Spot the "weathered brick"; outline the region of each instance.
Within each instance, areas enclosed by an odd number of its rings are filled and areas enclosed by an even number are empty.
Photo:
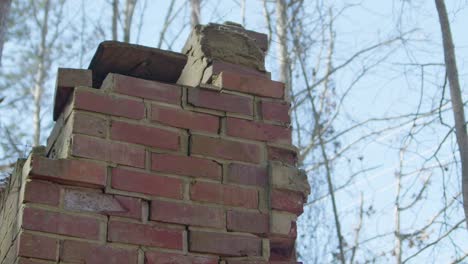
[[[33,208],[25,208],[23,218],[23,228],[30,230],[46,232],[75,237],[90,239],[98,239],[100,232],[100,220],[93,218],[66,214]]]
[[[152,153],[152,162],[151,166],[153,170],[166,173],[188,176],[209,178],[214,179],[221,179],[222,170],[221,165],[211,160],[194,157],[177,155],[164,154],[156,153]]]
[[[226,260],[226,264],[302,264],[302,262],[290,261],[273,261],[255,260],[244,260],[232,259],[228,259],[230,260]]]
[[[180,179],[160,176],[155,174],[146,173],[117,168],[112,169],[111,187],[115,189],[126,191],[135,192],[156,196],[178,199],[183,199],[183,181]]]
[[[110,195],[101,193],[78,190],[66,190],[64,196],[64,208],[73,211],[80,211],[98,213],[140,219],[142,212],[142,206],[141,199],[137,198],[114,195]]]
[[[43,181],[34,180],[27,182],[25,189],[24,201],[29,202],[49,205],[53,206],[57,206],[60,201],[60,187],[54,183]]]
[[[181,96],[181,88],[177,86],[160,82],[147,80],[116,74],[109,74],[104,81],[104,84],[108,84],[112,85],[111,89],[117,93],[148,99],[171,104],[180,104]],[[108,78],[111,78],[113,82],[110,84]]]
[[[274,142],[274,143],[291,144],[291,129],[285,127],[274,125],[245,120],[236,118],[229,118],[229,116],[226,120],[226,134],[230,136],[237,137],[254,140]]]
[[[285,190],[273,189],[270,193],[270,202],[272,209],[282,210],[283,211],[287,211],[299,215],[303,212],[303,205],[305,201],[303,194],[299,192],[289,191]]]
[[[272,261],[254,260],[244,260],[232,259],[228,259],[230,260],[226,260],[226,264],[302,264],[302,262],[290,261]]]
[[[181,250],[183,245],[183,229],[174,229],[155,225],[145,224],[140,224],[127,222],[113,221],[111,220],[108,225],[108,241],[139,245]]]
[[[108,264],[138,264],[138,254],[136,249],[128,249],[118,248],[110,246],[112,244],[102,245],[77,241],[65,240],[62,245],[62,247],[60,259],[63,261],[76,263],[97,264],[105,263]]]
[[[138,120],[143,119],[145,115],[145,111],[143,102],[139,100],[135,100],[124,98],[117,97],[102,93],[89,91],[83,88],[76,88],[75,91],[74,105],[75,109],[85,110],[100,113],[129,118]]]
[[[39,259],[26,258],[20,257],[18,260],[18,264],[54,264],[57,262],[53,261],[47,261]]]
[[[289,124],[290,122],[289,110],[289,106],[286,102],[266,101],[260,101],[258,104],[258,109],[259,114],[263,120],[274,121],[283,122],[281,123]]]
[[[302,173],[297,169],[293,167],[285,166],[281,166],[274,164],[270,165],[271,184],[272,186],[279,189],[285,189],[300,192],[307,196],[309,192],[309,187],[307,177],[306,175]]]
[[[93,115],[83,112],[79,111],[75,111],[73,115],[73,134],[83,134],[97,137],[106,138],[108,124],[105,118]]]
[[[281,235],[293,237],[296,237],[296,222],[297,216],[293,214],[285,213],[284,212],[272,211],[270,214],[271,219],[270,220],[270,229],[271,233]]]
[[[294,166],[297,162],[297,155],[296,151],[288,149],[280,148],[272,146],[268,146],[267,149],[268,156],[268,160],[282,162],[282,163]]]
[[[157,148],[161,148],[171,150],[178,150],[180,146],[180,137],[178,133],[173,131],[165,130],[160,128],[145,126],[144,125],[132,124],[124,122],[114,121],[111,125],[111,130],[110,135],[111,139],[149,146]]]
[[[251,98],[231,94],[221,93],[220,92],[197,88],[189,88],[188,91],[188,103],[198,107],[200,107],[223,111],[237,113],[252,116],[253,114],[253,102]]]
[[[193,226],[224,228],[225,224],[225,220],[224,209],[217,207],[212,207],[200,205],[180,203],[156,200],[153,200],[151,204],[151,212],[150,219],[157,221],[181,224]]]
[[[32,257],[40,259],[53,260],[57,260],[58,247],[59,243],[58,239],[42,236],[29,234],[27,233],[22,233],[20,237],[20,241],[18,249],[18,256],[27,257]]]
[[[281,264],[279,263],[274,263],[266,261],[260,260],[242,260],[234,259],[230,259],[225,261],[227,262],[225,263],[230,264]],[[286,263],[289,264],[291,263]]]
[[[260,238],[249,236],[245,236],[228,233],[209,232],[192,230],[189,236],[189,251],[194,252],[218,254],[224,256],[260,256],[262,252],[262,242]]]
[[[249,162],[254,163],[260,163],[262,159],[262,153],[260,148],[258,145],[249,143],[235,141],[198,135],[193,135],[191,138],[191,153],[229,160],[233,160]]]
[[[227,71],[238,74],[254,76],[259,78],[270,79],[269,73],[259,71],[251,68],[236,64],[226,62],[218,60],[214,60],[210,66],[206,69],[204,73],[202,82],[206,83],[211,81],[213,75],[218,75],[222,72],[227,72]]]
[[[174,127],[193,130],[198,131],[203,131],[213,133],[217,133],[219,129],[219,117],[207,114],[193,112],[186,110],[175,108],[165,107],[153,104],[151,107],[151,115],[150,120],[156,122]]]
[[[90,70],[82,69],[62,68],[58,68],[57,73],[56,86],[58,87],[62,87],[73,88],[79,86],[84,86],[91,87],[92,85],[92,71]]]
[[[230,71],[225,71],[220,74],[217,78],[214,83],[215,85],[224,88],[222,89],[232,90],[244,93],[266,97],[277,98],[283,98],[284,92],[284,83],[279,82],[255,76],[249,75],[238,74]]]
[[[144,147],[128,145],[124,143],[114,142],[102,139],[88,137],[81,135],[74,135],[72,141],[72,155],[86,158],[95,159],[108,162],[143,168],[145,165],[145,151]]]
[[[227,230],[232,231],[245,232],[257,234],[267,234],[269,229],[269,215],[255,212],[237,211],[231,210],[227,212]]]
[[[215,183],[201,182],[196,182],[191,185],[190,192],[190,196],[192,200],[199,201],[208,202],[232,206],[235,206],[249,208],[258,208],[258,191],[254,189],[244,188],[238,186],[234,186]]]
[[[228,182],[232,183],[255,186],[264,187],[266,186],[268,179],[268,171],[266,167],[260,167],[249,165],[232,163],[228,165],[227,180]]]
[[[137,219],[141,219],[142,217],[142,212],[143,202],[141,199],[137,198],[129,197],[125,196],[115,195],[114,197],[120,204],[125,210],[125,212],[108,212],[109,215],[113,215],[116,216],[133,218]]]
[[[70,183],[93,187],[103,187],[106,183],[106,167],[100,164],[94,162],[79,160],[67,160],[63,159],[55,160],[40,156],[32,156],[32,168],[30,174],[31,178],[43,179],[61,183]]]
[[[183,255],[174,253],[160,252],[145,252],[145,264],[218,264],[218,258],[213,256],[203,256]]]
[[[56,84],[55,89],[55,93],[53,115],[53,120],[56,121],[59,117],[68,101],[70,96],[73,92],[74,88],[78,86],[83,86],[92,87],[92,70],[77,69],[63,68],[59,68],[57,74]]]
[[[295,256],[295,238],[275,238],[271,237],[270,240],[270,262],[273,261],[295,261],[296,257]]]

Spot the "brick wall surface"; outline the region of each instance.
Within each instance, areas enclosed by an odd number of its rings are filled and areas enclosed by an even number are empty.
[[[295,255],[296,221],[308,193],[308,186],[304,176],[295,166],[296,151],[292,145],[287,102],[283,100],[284,84],[269,79],[269,74],[230,63],[213,60],[210,65],[210,76],[204,76],[201,84],[194,87],[173,83],[165,83],[109,73],[101,86],[92,88],[92,81],[84,77],[92,74],[85,70],[69,70],[58,78],[68,84],[78,79],[80,85],[71,90],[65,104],[62,97],[56,124],[44,153],[33,152],[11,179],[11,187],[2,195],[0,264],[74,263],[143,264],[195,263],[200,264],[222,263],[233,264],[296,263]]]

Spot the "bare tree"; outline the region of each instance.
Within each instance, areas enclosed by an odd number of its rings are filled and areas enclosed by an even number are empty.
[[[192,28],[197,25],[200,24],[201,6],[201,0],[190,0],[191,12],[191,24]]]
[[[241,23],[245,28],[246,26],[246,0],[240,0],[241,14]]]
[[[166,15],[164,21],[164,23],[159,35],[159,39],[158,41],[157,48],[161,48],[163,43],[164,42],[166,33],[177,14],[177,11],[174,15],[173,13],[174,9],[175,0],[171,0],[171,1],[167,10]]]
[[[45,87],[46,73],[46,69],[48,61],[48,45],[47,40],[49,28],[49,22],[50,0],[45,0],[44,5],[43,18],[36,17],[37,26],[40,28],[40,41],[38,49],[38,61],[37,68],[34,81],[34,88],[33,92],[34,104],[35,107],[34,112],[33,122],[34,126],[34,140],[33,142],[34,146],[39,146],[41,137],[41,116],[42,98]],[[35,6],[35,2],[31,2],[31,5]],[[35,12],[35,17],[39,14]]]
[[[112,40],[117,41],[118,39],[118,29],[119,11],[119,0],[113,0],[112,3],[112,11],[113,9],[111,20],[112,18]]]
[[[119,0],[112,0],[112,10],[113,10],[111,19],[112,21],[111,32],[112,30],[112,40],[119,40],[118,36],[119,34],[119,21],[122,26],[122,40],[125,42],[129,42],[131,37],[131,33],[133,18],[135,10],[137,4],[137,0],[125,0],[123,14],[123,23],[121,20],[122,14],[121,16],[120,5]]]
[[[276,0],[276,11],[277,17],[276,28],[278,43],[277,49],[278,51],[278,57],[279,79],[281,82],[285,83],[286,87],[285,92],[285,97],[287,101],[290,101],[290,94],[291,82],[289,66],[288,45],[288,38],[287,36],[288,28],[287,5],[286,0]]]
[[[7,17],[8,17],[11,4],[12,0],[4,0],[0,2],[0,66],[1,64],[1,59],[3,51],[3,46],[5,41],[5,37],[7,29]]]
[[[468,228],[468,140],[466,126],[466,121],[464,111],[464,105],[460,85],[455,54],[455,50],[452,38],[452,35],[448,18],[444,0],[435,0],[436,7],[439,19],[442,35],[446,74],[450,88],[450,94],[455,124],[455,131],[461,163],[462,179],[462,185],[463,201],[466,223]]]
[[[131,29],[133,17],[137,0],[128,0],[126,1],[125,10],[125,17],[123,31],[123,40],[124,42],[128,42],[130,41]]]
[[[315,191],[311,195],[303,217],[310,219],[329,217],[322,225],[304,221],[301,226],[314,242],[307,242],[301,238],[300,255],[311,263],[326,263],[330,262],[347,263],[377,262],[390,256],[397,263],[405,263],[425,253],[429,249],[437,248],[437,242],[451,237],[459,228],[458,222],[452,223],[443,218],[455,203],[449,199],[445,205],[429,219],[422,219],[409,225],[406,218],[409,213],[414,213],[425,201],[425,196],[430,185],[431,171],[448,166],[454,162],[439,161],[435,164],[423,163],[421,167],[408,173],[408,167],[415,166],[404,153],[414,153],[418,140],[414,139],[420,131],[432,127],[431,123],[439,114],[448,111],[446,102],[425,112],[419,108],[414,112],[393,116],[381,116],[358,121],[351,121],[352,125],[347,128],[342,126],[343,119],[355,119],[343,111],[348,96],[366,75],[379,66],[385,65],[397,50],[406,48],[403,44],[411,40],[413,29],[397,32],[389,37],[366,47],[351,52],[347,49],[346,55],[335,56],[337,39],[334,25],[352,5],[346,5],[340,9],[319,0],[313,4],[298,1],[286,1],[286,16],[287,34],[280,37],[281,9],[276,6],[276,21],[272,20],[272,13],[268,8],[269,1],[263,1],[267,29],[276,28],[276,37],[272,40],[276,45],[278,53],[272,58],[278,62],[277,69],[281,76],[282,62],[287,61],[286,68],[290,75],[292,115],[296,143],[300,150],[299,163],[311,175],[310,180]],[[352,192],[358,176],[363,177],[376,167],[366,167],[350,171],[347,178],[343,169],[343,163],[351,163],[353,149],[377,140],[387,134],[391,134],[409,127],[408,140],[403,142],[401,149],[401,168],[397,170],[394,184],[396,191],[394,198],[394,214],[395,226],[370,236],[363,222],[376,221],[374,205],[367,202],[365,195],[356,207],[357,228],[349,229],[349,206],[343,209],[343,193]],[[339,80],[340,73],[352,70],[354,78],[347,83]],[[434,236],[433,242],[428,238],[434,228],[447,229],[445,233]],[[282,40],[286,42],[289,47],[284,60],[280,52]],[[420,66],[422,73],[428,67],[441,67],[436,62]],[[384,251],[377,248],[383,244],[388,245]],[[313,234],[328,234],[324,238]],[[358,157],[358,165],[365,157]],[[330,209],[323,213],[325,204]],[[388,212],[383,212],[387,217],[391,217]],[[369,208],[364,208],[364,204],[369,204]],[[335,84],[340,81],[340,88]],[[350,140],[349,135],[356,138]],[[424,179],[418,181],[410,179]],[[425,91],[423,86],[421,92]]]

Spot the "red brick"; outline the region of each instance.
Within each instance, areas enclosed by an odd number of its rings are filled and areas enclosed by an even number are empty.
[[[274,264],[280,264],[278,263],[271,262],[259,260],[239,260],[235,259],[233,260],[226,260],[226,263],[229,264]],[[290,264],[289,262],[288,264]]]
[[[40,156],[33,156],[32,161],[32,168],[30,174],[31,178],[43,179],[61,183],[71,183],[79,185],[94,187],[104,187],[106,183],[106,167],[100,164],[88,161],[78,160],[71,160],[61,159],[55,160]]]
[[[76,69],[62,68],[58,68],[57,75],[55,90],[54,106],[53,113],[53,120],[56,121],[69,101],[70,96],[75,88],[75,87],[82,86],[92,87],[92,70]]]
[[[219,117],[207,114],[198,113],[180,109],[160,106],[156,105],[151,105],[151,115],[150,120],[166,125],[174,127],[193,130],[200,131],[204,131],[212,133],[218,133],[219,127]]]
[[[249,162],[254,163],[260,163],[262,159],[262,153],[260,148],[258,145],[249,143],[235,141],[198,135],[193,135],[191,138],[191,153],[229,160],[233,160]]]
[[[122,94],[163,102],[171,104],[175,104],[179,105],[181,100],[181,88],[177,86],[160,82],[141,79],[117,74],[114,74],[107,78],[113,78],[113,85],[112,89],[116,92]]]
[[[295,256],[295,239],[293,238],[270,238],[270,261],[295,261],[296,257]]]
[[[129,197],[117,195],[114,196],[114,197],[126,211],[124,212],[108,212],[109,216],[110,215],[133,218],[137,219],[141,219],[142,217],[142,200],[138,198]]]
[[[89,91],[82,89],[77,88],[75,91],[74,105],[76,109],[86,110],[95,112],[117,116],[125,117],[139,120],[144,118],[145,114],[145,110],[143,102],[140,100],[134,100],[130,99],[111,96],[107,94]]]
[[[305,201],[302,194],[298,192],[288,191],[284,190],[272,189],[270,195],[271,207],[278,210],[287,211],[299,215],[303,212],[303,205]]]
[[[226,118],[226,133],[228,136],[239,137],[247,139],[272,142],[286,144],[291,145],[291,129],[285,127],[274,125],[245,120],[236,118]]]
[[[112,175],[111,184],[112,188],[125,191],[136,192],[156,196],[178,199],[183,199],[183,181],[180,179],[160,176],[156,174],[145,173],[118,168],[112,169]]]
[[[237,74],[229,71],[225,71],[220,74],[214,83],[218,85],[224,89],[236,91],[265,97],[278,98],[283,98],[284,92],[284,83],[279,82],[257,77],[250,75]]]
[[[35,235],[24,233],[22,233],[20,237],[20,242],[18,250],[18,256],[28,257],[32,257],[40,259],[53,260],[57,260],[58,246],[59,242],[58,239],[43,236]]]
[[[63,243],[61,253],[60,260],[75,263],[98,264],[104,263],[109,264],[138,264],[138,255],[137,250],[133,249],[126,249],[111,247],[110,244],[104,245],[75,241],[65,240]]]
[[[26,258],[19,257],[18,264],[53,264],[57,263],[55,261],[51,262],[38,259]]]
[[[67,210],[83,212],[91,212],[101,214],[111,215],[141,219],[142,211],[142,204],[141,199],[137,198],[116,195],[112,195],[95,192],[71,189],[66,189],[64,195],[63,208]]]
[[[58,206],[60,199],[60,187],[57,185],[50,182],[41,181],[35,180],[27,182],[25,189],[24,200],[25,202],[29,202],[49,205],[54,206]]]
[[[234,259],[236,260],[226,260],[227,262],[225,263],[230,264],[302,264],[302,262],[290,261],[271,261],[253,260],[240,260]]]
[[[215,183],[200,182],[196,182],[191,185],[190,194],[191,199],[197,201],[209,202],[214,203],[232,206],[235,206],[249,208],[258,208],[258,194],[257,190],[253,189],[244,188],[236,186],[227,185]]]
[[[269,79],[269,75],[265,72],[261,72],[255,69],[243,66],[238,64],[234,64],[226,62],[220,61],[213,61],[211,67],[212,74],[217,75],[221,73],[222,72],[231,72],[237,74],[247,75],[256,77],[260,78]]]
[[[289,109],[289,105],[285,102],[262,101],[258,104],[259,113],[260,115],[263,120],[276,121],[288,124],[290,123]]]
[[[189,237],[189,251],[194,252],[218,254],[224,256],[261,256],[262,252],[262,242],[260,238],[249,236],[244,236],[227,233],[222,233],[199,231],[191,230]]]
[[[211,207],[199,205],[153,200],[151,204],[151,212],[150,219],[157,221],[181,224],[193,226],[211,227],[218,228],[224,228],[225,224],[225,220],[224,209],[217,207]]]
[[[248,30],[245,31],[245,32],[250,38],[254,39],[255,42],[258,47],[265,52],[269,51],[268,50],[269,41],[268,40],[268,35],[254,31]]]
[[[268,171],[266,167],[260,167],[249,165],[232,163],[228,165],[227,180],[228,182],[246,185],[265,187],[267,183],[268,179]]]
[[[152,164],[151,166],[153,170],[166,173],[197,177],[201,177],[215,179],[221,179],[222,170],[221,165],[211,160],[194,157],[186,156],[174,155],[166,154],[152,153]]]
[[[161,148],[171,150],[178,150],[180,146],[180,138],[178,133],[173,131],[164,130],[164,129],[135,124],[125,123],[126,122],[113,121],[111,127],[111,139],[128,142],[132,143],[145,145],[157,148]]]
[[[251,233],[258,234],[267,234],[269,229],[269,215],[255,212],[237,211],[231,210],[227,212],[227,229],[230,231],[234,231]]]
[[[218,264],[218,257],[210,256],[199,256],[183,255],[174,253],[158,252],[145,252],[145,264]]]
[[[297,235],[297,227],[296,223],[297,217],[298,216],[284,212],[275,211],[271,211],[270,214],[270,233],[288,237],[295,238]]]
[[[75,237],[90,239],[98,239],[100,232],[100,220],[92,218],[66,214],[33,208],[25,208],[23,218],[23,228],[30,230],[46,232]]]
[[[252,116],[253,114],[253,102],[251,98],[231,94],[221,93],[216,91],[212,91],[204,89],[194,88],[190,88],[188,91],[188,103],[198,107],[200,107],[223,111],[237,113]]]
[[[145,167],[145,151],[144,147],[128,145],[124,143],[114,142],[102,139],[88,137],[80,135],[74,135],[72,141],[72,155],[87,158],[100,160],[108,162],[142,168]]]
[[[110,221],[108,227],[108,241],[132,244],[165,248],[172,249],[177,249],[181,250],[183,246],[183,229],[170,229],[166,227],[162,227],[153,225],[114,221]]]
[[[75,111],[74,115],[73,126],[73,133],[82,134],[98,137],[104,138],[106,137],[108,124],[106,119],[104,118],[89,114],[79,111]]]
[[[268,156],[268,160],[277,161],[282,162],[282,163],[294,166],[297,162],[297,155],[295,151],[293,150],[286,149],[270,146],[268,146],[267,149]]]

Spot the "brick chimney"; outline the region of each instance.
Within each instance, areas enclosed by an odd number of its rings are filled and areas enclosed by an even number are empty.
[[[292,145],[288,103],[284,99],[284,84],[271,80],[264,66],[264,55],[267,48],[267,35],[246,30],[234,23],[199,25],[193,30],[181,54],[117,42],[102,42],[88,69],[58,69],[54,113],[55,126],[45,147],[35,148],[27,159],[19,161],[1,198],[0,264],[80,263],[93,264],[170,264],[177,263],[216,264],[297,263],[295,255],[296,222],[309,191],[306,176],[296,168],[296,151]]]

